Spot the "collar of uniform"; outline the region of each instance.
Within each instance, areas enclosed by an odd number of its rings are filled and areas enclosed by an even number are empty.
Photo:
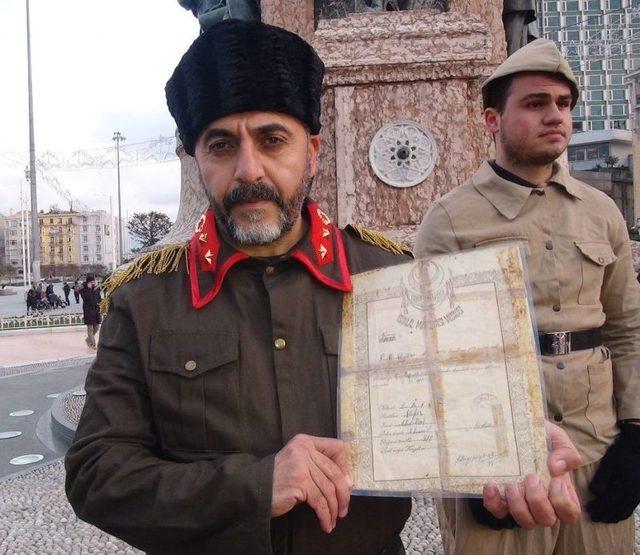
[[[472,183],[478,192],[494,205],[495,208],[505,217],[510,220],[514,219],[517,216],[534,189],[516,184],[499,176],[493,169],[487,160],[485,161],[474,175],[472,179]]]
[[[561,186],[565,189],[567,193],[576,198],[582,200],[583,194],[577,181],[571,176],[567,167],[557,162],[554,162],[552,175],[548,183],[553,183]]]
[[[517,175],[509,171],[497,164],[496,160],[489,160],[488,162],[491,167],[497,175],[504,179],[519,185],[531,188],[536,188],[537,185],[524,179]]]
[[[204,307],[216,297],[222,286],[226,275],[235,264],[250,258],[248,255],[235,249],[217,230],[214,210],[208,210],[199,220],[190,243],[188,261],[190,284],[193,307],[197,309]],[[343,292],[351,291],[352,285],[341,231],[333,224],[328,216],[313,202],[307,202],[306,207],[306,218],[309,223],[309,229],[305,235],[284,258],[294,258],[301,262],[316,279],[327,286]],[[202,295],[201,288],[201,280],[211,283],[208,291]]]
[[[478,192],[490,201],[499,212],[509,220],[514,219],[520,212],[529,197],[536,188],[517,184],[498,175],[486,160],[472,178],[472,182]],[[565,167],[554,161],[552,175],[548,182],[562,186],[569,194],[579,199],[582,198],[579,188]]]

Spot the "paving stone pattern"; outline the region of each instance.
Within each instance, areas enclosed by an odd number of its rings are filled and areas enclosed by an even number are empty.
[[[80,417],[84,406],[85,396],[74,396],[73,394],[67,393],[62,400],[62,413],[67,420],[74,425],[74,432]]]
[[[74,554],[88,554],[133,555],[142,553],[127,544],[104,533],[92,526],[77,519],[66,499],[64,492],[64,469],[62,459],[54,463],[39,467],[29,472],[23,473],[0,483],[0,555],[29,554],[65,555]]]
[[[60,460],[9,478],[0,484],[0,555],[29,554],[66,555],[70,554],[131,555],[142,553],[123,542],[77,519],[66,499],[64,492],[64,463]],[[436,521],[436,514],[431,499],[414,500],[412,515],[404,529],[402,536],[408,555],[425,554],[439,555],[443,553]]]
[[[416,554],[441,555],[444,553],[437,521],[437,514],[432,499],[428,498],[412,499],[412,511],[411,516],[406,523],[403,531],[401,537],[406,549],[407,554]]]
[[[30,554],[65,555],[73,554],[126,555],[136,555],[142,552],[115,538],[77,519],[66,499],[64,492],[64,468],[62,459],[0,481],[0,555]],[[424,554],[439,555],[443,553],[438,529],[435,509],[431,500],[427,498],[414,500],[412,514],[401,535],[408,555]],[[636,512],[636,538],[640,539],[639,519]],[[636,554],[640,555],[640,550],[636,543]]]

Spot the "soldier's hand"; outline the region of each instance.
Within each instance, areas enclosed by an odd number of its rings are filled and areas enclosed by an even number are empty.
[[[587,503],[586,508],[594,522],[615,523],[630,517],[640,502],[640,425],[629,423],[622,423],[620,427],[620,433],[617,439],[609,448],[600,462],[599,466],[589,486],[590,491],[595,497]]]
[[[581,513],[580,503],[571,478],[571,471],[579,466],[581,458],[564,430],[553,424],[546,422],[545,426],[550,444],[550,453],[547,461],[551,477],[549,489],[545,489],[539,477],[535,475],[528,475],[522,484],[508,483],[505,488],[505,498],[501,497],[497,486],[492,483],[486,485],[483,492],[483,505],[496,519],[504,519],[510,515],[520,526],[529,529],[539,526],[553,526],[558,519],[563,523],[574,523]]]
[[[300,434],[290,440],[275,456],[271,512],[272,518],[285,514],[298,504],[305,502],[314,510],[324,531],[330,533],[335,527],[337,518],[346,516],[348,509],[351,489],[353,484],[347,462],[347,454],[345,443],[339,439],[317,437]]]

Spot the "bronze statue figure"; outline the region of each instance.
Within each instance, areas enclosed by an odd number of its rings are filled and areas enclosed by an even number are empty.
[[[538,37],[538,31],[536,15],[536,0],[504,0],[502,17],[505,30],[505,36],[507,44],[507,54],[510,55],[520,48]]]
[[[260,4],[260,0],[178,0],[181,6],[192,11],[193,14],[198,18],[202,32],[207,30],[210,26],[219,21],[226,19],[261,20]]]

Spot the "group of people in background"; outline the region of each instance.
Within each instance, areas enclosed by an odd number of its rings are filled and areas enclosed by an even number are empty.
[[[71,305],[70,295],[72,291],[77,305],[80,303],[81,291],[84,287],[84,282],[80,280],[76,280],[71,286],[69,282],[65,281],[62,288],[64,296],[64,300],[54,292],[54,287],[53,283],[47,283],[44,279],[36,285],[32,285],[26,294],[25,300],[26,302],[27,314],[40,310],[44,310],[52,308],[63,308]]]
[[[54,285],[43,280],[36,285],[32,285],[26,294],[26,303],[27,315],[35,313],[39,311],[57,308],[63,308],[71,304],[70,296],[72,290],[74,295],[76,304],[80,304],[80,298],[82,298],[83,317],[84,323],[87,327],[86,343],[91,349],[96,349],[96,336],[101,320],[99,304],[101,299],[100,290],[96,286],[95,275],[87,274],[86,281],[76,280],[72,287],[66,280],[63,285],[64,301],[54,291]]]
[[[54,308],[63,308],[69,304],[68,294],[65,292],[66,301],[63,301],[54,291],[54,287],[52,283],[47,283],[43,280],[36,285],[32,285],[26,294],[26,302],[27,314],[42,310]],[[64,286],[67,286],[66,281]]]

